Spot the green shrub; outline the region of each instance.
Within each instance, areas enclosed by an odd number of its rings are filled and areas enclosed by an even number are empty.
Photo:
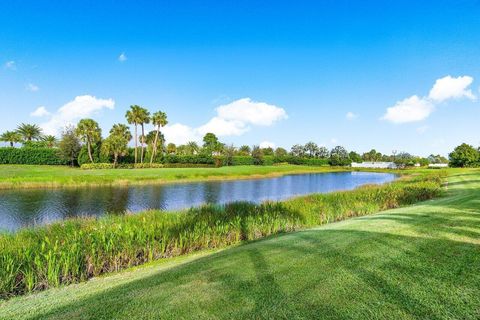
[[[67,162],[58,155],[58,149],[52,148],[42,148],[38,147],[32,148],[15,148],[8,147],[4,148],[0,148],[0,164],[19,164],[42,165],[63,165]]]
[[[163,164],[155,163],[150,164],[150,163],[125,164],[117,164],[117,166],[115,166],[111,163],[86,163],[81,165],[81,169],[87,170],[98,169],[132,169],[153,168],[163,168],[164,166]]]
[[[46,226],[22,230],[16,233],[0,235],[0,297],[6,297],[65,284],[83,281],[101,274],[137,265],[157,259],[175,256],[202,249],[221,247],[282,232],[290,231],[372,213],[435,197],[441,193],[441,175],[402,179],[386,185],[365,186],[352,191],[338,192],[327,194],[315,194],[281,202],[268,202],[261,204],[255,204],[242,202],[225,205],[208,205],[176,213],[157,211],[150,211],[135,215],[107,216],[97,219],[72,219]]]

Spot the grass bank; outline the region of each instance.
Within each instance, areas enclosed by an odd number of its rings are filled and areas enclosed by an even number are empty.
[[[236,166],[216,168],[162,168],[140,169],[112,169],[84,170],[63,166],[12,165],[0,165],[0,189],[27,188],[47,188],[116,185],[145,184],[156,184],[176,182],[181,182],[234,179],[261,178],[293,174],[342,171],[343,168],[288,165],[268,166]]]
[[[480,170],[450,171],[448,190],[445,197],[398,209],[330,224],[317,228],[276,236],[217,252],[207,252],[160,261],[83,283],[49,290],[32,295],[14,298],[0,304],[0,319],[263,319],[454,319],[479,319],[480,310]]]
[[[282,202],[270,202],[258,205],[247,203],[235,203],[223,206],[210,205],[175,213],[151,211],[136,215],[110,216],[98,219],[76,219],[37,228],[22,230],[14,234],[0,235],[0,297],[7,297],[66,284],[80,282],[99,275],[159,259],[181,255],[204,249],[218,248],[283,232],[296,230],[410,204],[439,196],[441,179],[437,173],[406,178],[383,186],[367,186],[351,191],[305,196]]]

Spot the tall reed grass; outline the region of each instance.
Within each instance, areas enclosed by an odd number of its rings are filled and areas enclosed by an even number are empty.
[[[137,265],[153,260],[175,256],[207,248],[217,248],[267,236],[372,213],[432,198],[440,194],[442,177],[439,173],[415,177],[404,178],[389,184],[378,186],[366,186],[350,191],[304,196],[281,202],[268,202],[261,204],[241,202],[224,205],[208,205],[180,212],[150,211],[135,215],[109,216],[97,219],[74,219],[46,226],[22,230],[18,232],[0,235],[0,297],[4,298],[66,284],[80,282],[99,275]]]

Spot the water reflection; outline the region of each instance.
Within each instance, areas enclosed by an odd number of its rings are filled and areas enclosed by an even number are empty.
[[[395,180],[395,175],[383,173],[349,172],[337,173],[304,174],[265,179],[228,181],[219,181],[158,185],[135,186],[125,187],[100,187],[48,190],[8,190],[0,191],[0,229],[15,230],[22,227],[43,224],[72,217],[83,216],[99,216],[106,213],[121,214],[128,212],[135,212],[147,209],[158,209],[173,210],[186,208],[206,203],[225,203],[235,201],[244,201],[261,202],[267,200],[279,200],[298,195],[313,193],[352,189],[361,185],[374,183],[379,184]]]

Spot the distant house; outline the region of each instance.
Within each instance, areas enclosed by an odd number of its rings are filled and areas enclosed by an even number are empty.
[[[366,168],[385,169],[396,169],[399,167],[393,162],[368,162],[356,163],[354,162],[350,165],[354,168]]]
[[[449,166],[448,163],[436,163],[434,164],[429,164],[428,167],[431,168],[447,168]]]

